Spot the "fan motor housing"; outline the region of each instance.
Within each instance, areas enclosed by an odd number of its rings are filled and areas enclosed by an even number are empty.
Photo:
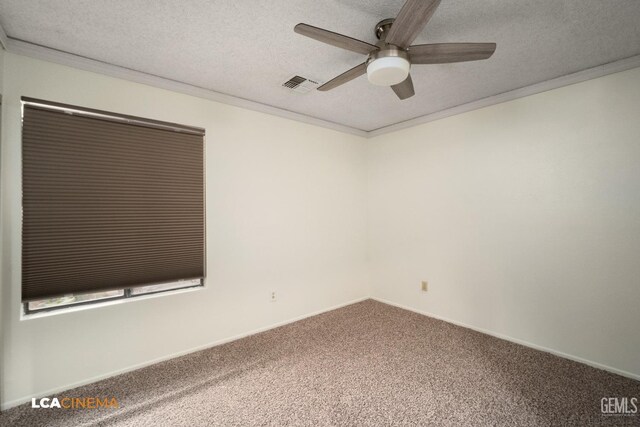
[[[367,60],[367,64],[377,59],[387,57],[400,57],[405,59],[409,62],[409,57],[408,52],[398,47],[393,45],[386,44],[379,50],[374,51],[370,54]]]

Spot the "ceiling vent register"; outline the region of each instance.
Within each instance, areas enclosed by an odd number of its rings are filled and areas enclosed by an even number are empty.
[[[320,86],[320,82],[297,75],[292,76],[292,77],[282,84],[283,87],[290,89],[295,92],[300,93],[307,93],[315,89]]]

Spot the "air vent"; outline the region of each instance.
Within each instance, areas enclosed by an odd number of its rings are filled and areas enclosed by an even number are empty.
[[[292,90],[299,93],[306,93],[312,90],[317,88],[320,84],[320,82],[297,75],[294,75],[289,79],[281,86]]]

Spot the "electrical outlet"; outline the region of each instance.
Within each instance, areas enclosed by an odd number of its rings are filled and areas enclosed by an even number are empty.
[[[421,284],[421,289],[423,292],[427,292],[428,290],[428,282],[426,281],[422,281]]]
[[[271,296],[270,300],[271,302],[275,302],[276,300],[276,292],[274,291],[271,292]]]

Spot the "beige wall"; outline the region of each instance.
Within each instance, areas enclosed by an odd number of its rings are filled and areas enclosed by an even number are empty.
[[[634,69],[388,134],[369,141],[368,168],[369,261],[373,296],[403,306],[598,364],[640,377],[640,69]],[[430,281],[427,294],[420,291],[420,280]]]
[[[4,139],[2,144],[3,268],[2,282],[4,294],[2,313],[5,330],[3,346],[2,396],[5,407],[39,395],[203,346],[367,296],[365,255],[366,251],[365,207],[366,185],[364,139],[318,127],[11,54],[5,54]],[[207,277],[205,289],[178,295],[168,295],[38,319],[20,320],[20,161],[20,96],[27,96],[206,128]],[[270,290],[277,291],[277,302],[270,302]]]

